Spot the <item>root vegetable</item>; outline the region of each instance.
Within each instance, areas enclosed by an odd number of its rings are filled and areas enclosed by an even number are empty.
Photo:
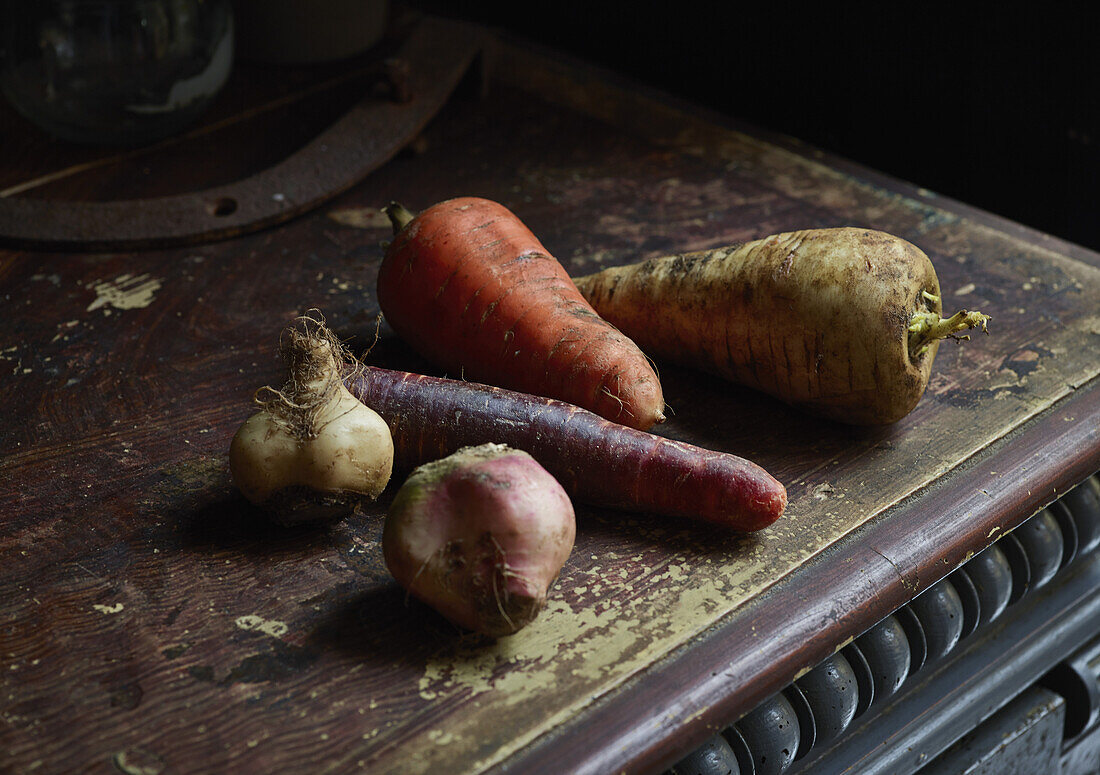
[[[548,592],[573,547],[576,532],[574,510],[562,486],[528,454],[498,443],[461,449],[446,458],[417,467],[399,490],[386,517],[383,533],[383,556],[393,576],[405,589],[459,626],[494,637],[513,634],[534,619],[545,603]]]
[[[388,483],[393,464],[393,442],[385,421],[349,393],[341,380],[348,363],[345,351],[320,320],[301,317],[297,326],[286,329],[280,348],[289,370],[288,381],[281,390],[262,388],[254,397],[261,410],[247,419],[234,436],[230,448],[230,468],[233,481],[248,500],[269,510],[277,521],[286,524],[344,516],[360,502],[376,499]]]
[[[556,478],[573,498],[589,503],[623,509],[703,520],[746,532],[766,527],[781,515],[787,503],[786,489],[761,467],[735,455],[708,450],[613,423],[577,406],[485,385],[367,367],[347,379],[350,391],[388,421],[395,446],[395,469],[402,470],[451,454],[462,447],[498,441],[529,453]]]
[[[988,316],[964,310],[948,318],[942,317],[941,290],[933,265],[926,255],[911,243],[883,232],[852,228],[787,232],[737,246],[673,256],[605,270],[576,280],[577,287],[602,316],[634,339],[651,356],[714,373],[769,394],[798,407],[843,422],[866,425],[891,424],[908,414],[918,403],[926,389],[939,342],[975,325],[985,329]]]
[[[557,399],[581,406],[606,418],[644,430],[663,420],[664,401],[659,380],[648,360],[633,342],[599,317],[577,291],[564,268],[515,215],[500,204],[483,199],[466,197],[439,203],[414,217],[397,204],[388,208],[396,233],[378,272],[377,294],[382,313],[397,333],[419,353],[454,376]]]

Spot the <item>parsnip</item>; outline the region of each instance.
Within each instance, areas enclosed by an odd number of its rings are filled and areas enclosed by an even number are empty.
[[[940,340],[979,325],[984,330],[989,316],[965,311],[943,319],[941,292],[935,269],[926,254],[906,240],[876,230],[838,228],[787,232],[736,246],[655,259],[629,266],[615,267],[574,281],[598,313],[629,336],[650,356],[708,371],[770,394],[802,409],[847,423],[873,425],[894,423],[914,409],[925,391]]]

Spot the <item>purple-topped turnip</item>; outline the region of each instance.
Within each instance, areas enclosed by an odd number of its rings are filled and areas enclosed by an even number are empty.
[[[561,485],[527,453],[493,443],[466,448],[415,469],[397,493],[386,518],[383,535],[384,558],[392,574],[407,591],[461,627],[494,637],[512,634],[533,620],[544,606],[548,592],[572,549],[576,532],[573,506]]]

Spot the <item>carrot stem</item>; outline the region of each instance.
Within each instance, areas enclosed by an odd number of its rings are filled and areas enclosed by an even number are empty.
[[[412,212],[397,202],[391,202],[383,210],[390,219],[395,235],[401,231],[415,216]]]
[[[969,335],[959,335],[959,332],[980,326],[983,332],[987,332],[987,323],[991,317],[975,311],[961,310],[947,319],[935,312],[927,309],[919,309],[912,315],[908,329],[909,335],[908,343],[910,358],[914,360],[924,354],[931,343],[946,338],[969,340]],[[938,297],[925,293],[929,301],[936,301]]]

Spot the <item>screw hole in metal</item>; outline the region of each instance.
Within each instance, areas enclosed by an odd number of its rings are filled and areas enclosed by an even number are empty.
[[[209,212],[216,217],[225,217],[230,215],[237,211],[238,207],[238,201],[231,197],[221,197],[209,204]]]

